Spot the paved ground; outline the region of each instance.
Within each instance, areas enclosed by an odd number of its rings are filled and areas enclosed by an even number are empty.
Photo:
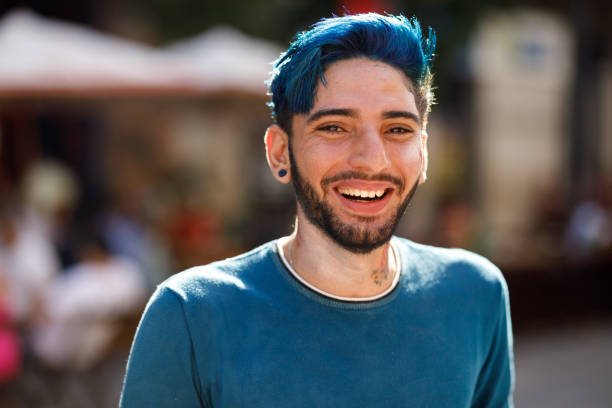
[[[566,408],[612,408],[612,321],[586,324],[578,324],[561,329],[550,330],[518,336],[515,343],[515,362],[517,379],[516,383],[515,404],[517,408]]]

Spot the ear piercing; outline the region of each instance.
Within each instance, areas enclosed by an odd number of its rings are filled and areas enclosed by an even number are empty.
[[[279,170],[278,173],[279,177],[285,177],[287,174],[287,170],[283,169]]]

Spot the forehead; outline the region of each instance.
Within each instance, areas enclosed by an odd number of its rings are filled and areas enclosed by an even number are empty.
[[[315,95],[312,111],[323,108],[347,108],[359,110],[403,110],[418,114],[414,94],[413,84],[405,74],[396,68],[386,63],[366,58],[353,58],[339,61],[332,64],[324,72],[325,84],[319,81]]]

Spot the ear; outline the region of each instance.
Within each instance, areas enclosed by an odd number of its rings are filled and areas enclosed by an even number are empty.
[[[277,125],[272,125],[267,130],[265,134],[265,140],[266,156],[268,164],[273,175],[278,181],[285,184],[291,182],[291,168],[289,156],[289,142],[288,135]],[[278,173],[282,170],[286,170],[286,175],[282,177]]]
[[[422,159],[421,168],[421,172],[419,180],[419,185],[425,182],[427,178],[428,160],[428,154],[427,145],[428,133],[424,128],[421,132],[421,151]]]

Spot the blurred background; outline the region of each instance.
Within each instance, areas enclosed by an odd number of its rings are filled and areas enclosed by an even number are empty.
[[[387,0],[251,1],[151,0],[147,1],[35,0],[0,4],[0,407],[116,407],[132,336],[145,303],[157,284],[183,268],[228,257],[290,232],[295,211],[292,190],[273,181],[264,159],[263,134],[270,121],[265,84],[271,65],[295,34],[320,18],[347,12],[384,11],[418,16],[423,26],[434,26],[439,40],[435,62],[437,100],[429,124],[430,172],[399,227],[398,235],[429,244],[466,248],[491,258],[502,270],[509,284],[515,333],[516,407],[612,407],[612,8],[603,1],[497,0]]]

